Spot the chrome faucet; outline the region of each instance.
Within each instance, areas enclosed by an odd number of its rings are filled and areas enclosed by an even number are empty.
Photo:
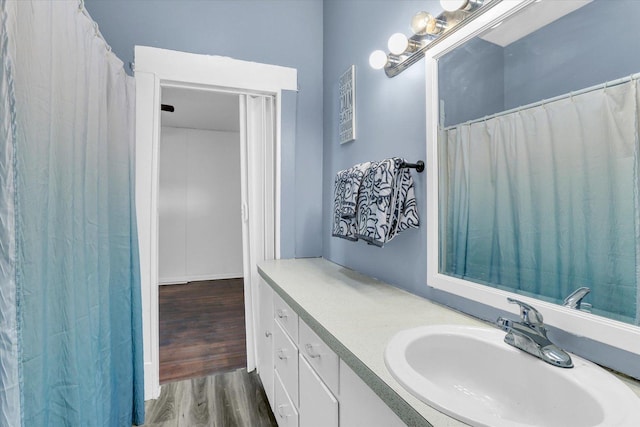
[[[558,347],[549,340],[547,336],[547,330],[543,323],[543,315],[530,305],[515,299],[507,298],[508,302],[520,305],[520,321],[515,321],[498,317],[497,324],[508,333],[504,339],[506,343],[537,357],[548,363],[558,367],[569,368],[574,367],[570,355]]]
[[[582,301],[590,291],[590,288],[586,287],[581,287],[577,289],[564,299],[563,305],[570,308],[579,310],[587,312],[590,312],[592,305]]]

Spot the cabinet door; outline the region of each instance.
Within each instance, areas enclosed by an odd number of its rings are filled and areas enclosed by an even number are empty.
[[[274,410],[274,381],[273,336],[274,321],[273,312],[273,291],[269,285],[261,278],[259,280],[259,296],[258,319],[259,324],[257,332],[257,364],[259,375],[272,410]]]
[[[299,355],[299,423],[300,427],[338,427],[338,402],[326,385],[322,381],[302,355]]]
[[[344,361],[340,361],[340,427],[403,427],[407,425],[384,403]]]

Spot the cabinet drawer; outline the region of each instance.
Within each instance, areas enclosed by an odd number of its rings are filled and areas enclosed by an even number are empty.
[[[276,372],[279,376],[285,389],[296,407],[298,406],[298,349],[288,336],[281,326],[276,322],[274,329],[274,363]]]
[[[299,322],[299,351],[314,369],[334,394],[339,395],[339,358],[305,322],[301,320]]]
[[[278,294],[274,292],[274,312],[276,321],[282,325],[285,330],[292,338],[294,342],[298,342],[298,316],[282,298]]]
[[[285,389],[278,373],[276,371],[275,376],[275,395],[274,414],[279,427],[298,427],[298,413],[295,406],[291,400]]]
[[[338,427],[338,401],[301,354],[299,359],[299,393],[300,391],[299,419],[301,427]]]

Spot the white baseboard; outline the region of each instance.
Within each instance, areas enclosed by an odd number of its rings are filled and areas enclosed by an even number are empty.
[[[242,272],[237,273],[228,273],[216,274],[193,276],[170,277],[166,278],[159,278],[159,285],[181,284],[185,284],[189,282],[197,281],[214,280],[230,279],[237,278],[241,278],[244,276]]]

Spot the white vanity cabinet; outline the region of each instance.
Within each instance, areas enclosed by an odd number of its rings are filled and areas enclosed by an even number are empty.
[[[260,294],[258,346],[258,369],[268,398],[279,427],[388,427],[399,427],[405,425],[386,405],[339,357],[298,315],[262,278],[260,284]]]

